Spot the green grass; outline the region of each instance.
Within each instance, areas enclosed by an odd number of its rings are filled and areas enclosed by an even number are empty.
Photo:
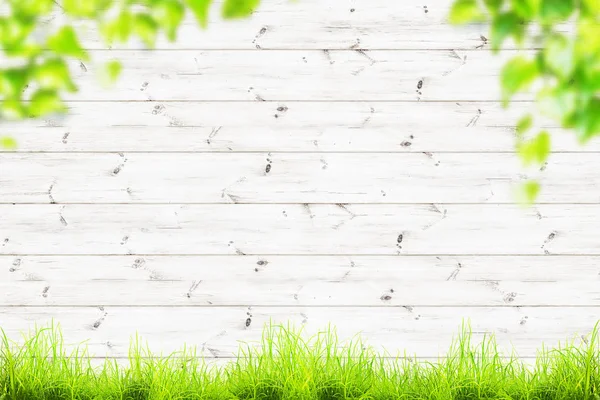
[[[11,341],[3,332],[0,359],[0,400],[113,399],[133,400],[152,399],[313,399],[318,400],[365,399],[390,400],[395,399],[468,400],[483,399],[600,400],[600,350],[597,325],[584,341],[577,343],[573,341],[554,349],[541,349],[533,365],[525,366],[514,353],[505,356],[500,353],[493,335],[474,345],[469,325],[464,324],[445,357],[441,357],[437,362],[420,362],[407,358],[385,358],[361,343],[360,339],[345,344],[338,340],[335,330],[329,329],[310,337],[289,326],[266,326],[260,346],[242,345],[237,359],[223,367],[209,368],[193,349],[185,349],[167,356],[155,356],[137,339],[132,342],[127,366],[108,361],[101,366],[92,367],[85,344],[67,352],[60,328],[56,326],[35,330],[17,342]]]

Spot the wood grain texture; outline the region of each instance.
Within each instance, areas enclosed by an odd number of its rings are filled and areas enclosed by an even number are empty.
[[[223,21],[220,12],[223,1],[217,0],[211,10],[209,28],[202,31],[189,13],[181,25],[176,42],[171,43],[161,36],[157,43],[157,48],[164,49],[178,48],[184,49],[346,49],[350,47],[396,49],[467,49],[488,48],[489,27],[484,24],[469,26],[453,26],[446,21],[452,2],[448,0],[429,0],[425,2],[391,2],[384,0],[344,0],[332,1],[304,0],[300,1],[278,0],[263,1],[258,9],[250,18],[233,21]],[[106,48],[91,24],[77,23],[84,47],[92,49]],[[56,14],[45,19],[43,27],[50,30],[63,20],[62,15]],[[141,48],[145,47],[138,41],[133,41],[124,46],[113,47]],[[504,48],[515,48],[514,42],[508,41]],[[565,25],[561,29],[568,32],[571,28]],[[530,42],[529,47],[536,45]]]
[[[0,305],[39,306],[116,306],[120,305],[153,306],[239,306],[247,304],[260,306],[424,306],[600,306],[598,257],[564,257],[556,256],[522,257],[475,257],[471,256],[411,257],[320,256],[314,257],[256,256],[159,257],[153,256],[97,257],[56,257],[0,256]]]
[[[335,154],[297,153],[293,154],[247,153],[241,154],[211,153],[195,154],[133,153],[103,154],[0,154],[0,164],[5,168],[0,189],[0,202],[5,203],[137,203],[335,203],[515,203],[519,200],[515,193],[520,183],[532,176],[540,176],[544,189],[538,203],[598,203],[600,198],[600,178],[596,173],[600,166],[596,152],[575,157],[571,154],[557,154],[552,156],[543,172],[526,175],[522,164],[515,154],[474,154],[413,152],[405,154],[383,153]]]
[[[516,121],[533,106],[531,93],[521,94],[508,110],[501,108],[499,70],[513,55],[532,55],[537,45],[529,41],[521,52],[509,41],[499,56],[489,50],[486,25],[455,27],[446,22],[452,0],[431,0],[421,3],[380,0],[301,1],[269,0],[249,20],[220,21],[216,2],[208,31],[199,31],[188,15],[174,45],[160,38],[155,52],[143,50],[138,42],[109,48],[97,40],[97,33],[80,23],[83,46],[90,49],[93,61],[70,63],[81,92],[68,96],[69,115],[13,123],[3,120],[0,135],[10,134],[20,142],[16,154],[0,149],[0,327],[15,339],[20,331],[53,319],[62,324],[67,342],[88,340],[93,353],[123,360],[136,330],[157,350],[169,352],[189,343],[214,362],[233,357],[239,341],[258,341],[266,322],[293,322],[313,332],[332,323],[344,339],[359,333],[378,349],[394,354],[404,349],[425,359],[446,351],[463,318],[471,319],[476,341],[489,332],[496,333],[502,346],[513,344],[521,356],[531,360],[538,348],[590,331],[600,314],[598,227],[600,223],[597,140],[583,148],[554,122],[536,118],[534,132],[547,128],[553,135],[554,154],[542,171],[522,169],[513,154]],[[539,204],[528,209],[512,204],[514,184],[538,176],[543,186]],[[113,88],[101,88],[97,74],[100,63],[115,59],[124,61],[124,73]],[[61,14],[49,16],[42,27],[53,28],[65,20]]]
[[[329,254],[333,255],[354,254],[372,255],[433,254],[600,254],[600,244],[597,239],[597,228],[600,222],[600,205],[541,205],[529,208],[510,205],[446,205],[424,204],[420,205],[292,204],[262,205],[227,204],[215,205],[33,205],[0,205],[0,254],[173,254],[217,255],[222,254]]]
[[[551,346],[590,332],[598,318],[599,308],[560,308],[524,307],[496,308],[384,307],[374,308],[256,307],[249,305],[244,307],[194,308],[148,307],[143,308],[109,307],[50,308],[38,307],[0,308],[0,315],[7,334],[18,339],[17,334],[35,325],[46,326],[53,319],[61,324],[67,344],[76,344],[86,340],[91,354],[99,356],[126,356],[129,349],[130,340],[137,334],[148,341],[151,351],[167,353],[181,349],[184,344],[198,347],[198,353],[207,357],[230,357],[236,355],[241,342],[257,345],[266,323],[289,323],[303,328],[308,335],[321,331],[330,324],[336,326],[341,343],[359,335],[366,343],[385,354],[393,356],[406,354],[424,357],[435,357],[447,351],[454,336],[458,334],[463,320],[471,323],[475,343],[481,340],[485,333],[494,333],[503,351],[515,349],[520,356],[533,356],[542,345]]]
[[[501,99],[499,72],[504,62],[517,55],[533,56],[531,51],[505,51],[497,55],[485,50],[467,51],[446,50],[432,51],[352,51],[265,51],[153,51],[102,50],[89,52],[94,62],[83,68],[77,60],[71,62],[73,75],[80,88],[78,93],[64,95],[65,99],[82,101],[105,100],[119,100],[156,101],[157,111],[161,101],[244,101],[251,100],[292,101],[345,101],[349,99],[356,101],[497,101]],[[124,65],[123,72],[114,87],[103,88],[98,79],[98,69],[101,64],[114,59],[122,61]],[[523,93],[515,96],[515,100],[532,100],[533,94]],[[25,90],[26,97],[35,88],[31,87]]]
[[[531,103],[515,103],[505,110],[499,103],[480,102],[388,103],[360,102],[262,102],[251,101],[240,103],[216,102],[170,102],[159,105],[149,102],[70,102],[67,116],[49,116],[45,119],[14,122],[2,121],[3,130],[12,133],[19,143],[18,152],[275,152],[424,152],[514,152],[514,127],[521,116],[534,109]],[[563,131],[552,121],[536,117],[534,129],[548,129],[552,134],[553,151],[585,152],[600,151],[600,141],[594,140],[582,147],[572,133]]]
[[[600,256],[558,256],[554,255],[532,256],[391,256],[323,256],[319,255],[297,256],[274,255],[238,256],[133,256],[6,256],[0,256],[0,282],[12,282],[41,281],[50,283],[69,282],[75,284],[83,284],[95,281],[112,280],[146,282],[155,280],[192,282],[200,280],[226,283],[249,280],[270,285],[298,280],[332,281],[343,278],[349,281],[366,282],[370,276],[382,280],[402,278],[402,282],[415,283],[419,281],[440,282],[450,281],[479,282],[493,281],[552,282],[570,283],[586,281],[596,282],[600,277]]]
[[[403,354],[395,356],[382,356],[383,359],[389,362],[402,364],[406,362],[410,364],[415,363],[421,363],[429,365],[431,363],[437,363],[444,360],[448,357],[442,356],[432,357],[404,356]],[[195,357],[206,365],[208,370],[215,368],[225,368],[235,363],[237,357],[206,358],[201,355]],[[128,367],[130,363],[129,359],[125,357],[102,357],[97,356],[93,357],[85,357],[89,361],[92,367],[102,367],[107,360],[113,365],[116,364],[123,367]],[[529,368],[534,370],[536,363],[536,356],[519,356],[519,362]],[[170,357],[177,361],[183,357],[176,354]],[[505,356],[507,360],[509,356]]]

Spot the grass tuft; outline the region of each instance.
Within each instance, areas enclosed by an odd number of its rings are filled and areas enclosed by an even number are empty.
[[[265,327],[260,346],[241,345],[236,359],[223,367],[209,367],[194,349],[185,348],[168,356],[156,356],[136,337],[132,342],[126,367],[108,359],[100,366],[93,367],[85,343],[68,352],[65,346],[60,326],[53,325],[24,334],[21,341],[11,341],[3,331],[0,340],[0,400],[157,400],[161,399],[192,400],[208,399],[313,400],[401,400],[425,399],[430,400],[600,400],[600,343],[597,324],[589,335],[580,343],[573,341],[554,349],[541,348],[533,366],[527,366],[514,353],[507,355],[501,353],[493,336],[486,336],[480,343],[472,344],[472,332],[468,324],[464,324],[447,354],[436,362],[420,362],[415,358],[382,356],[356,338],[348,343],[340,342],[334,329],[330,327],[312,336],[306,337],[302,330],[287,325],[269,325]]]

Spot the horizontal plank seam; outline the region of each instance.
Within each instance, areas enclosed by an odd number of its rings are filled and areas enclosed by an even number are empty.
[[[189,256],[190,257],[205,257],[228,256],[234,257],[253,256],[268,256],[321,257],[327,256],[348,257],[357,257],[361,256],[368,257],[448,257],[465,257],[496,256],[520,257],[525,256],[546,257],[550,257],[551,255],[565,257],[585,256],[592,257],[600,256],[600,253],[554,253],[550,254],[516,253],[422,253],[392,254],[370,253],[288,253],[250,253],[246,252],[244,255],[236,254],[212,253],[133,253],[129,254],[123,253],[86,253],[82,254],[72,253],[2,253],[1,256],[17,256],[21,257],[30,256],[72,256],[76,257],[85,256],[93,256],[102,257],[111,256],[130,257],[141,256],[154,257],[158,256],[179,257]]]
[[[175,103],[179,102],[184,103],[260,103],[267,104],[277,102],[281,100],[275,100],[265,99],[260,101],[254,100],[224,100],[220,99],[212,100],[170,100],[160,100],[162,102],[169,103]],[[152,103],[158,101],[160,101],[155,99],[149,100],[129,100],[116,99],[112,100],[64,100],[64,104],[67,105],[71,103]],[[367,100],[287,100],[287,102],[292,103],[349,103],[364,102]],[[378,100],[378,102],[393,103],[442,103],[455,102],[451,100]],[[500,104],[503,102],[499,100],[461,100],[460,103],[495,103]],[[534,100],[513,99],[510,103],[528,103],[532,104],[536,102]],[[22,103],[29,103],[26,100]]]
[[[264,206],[285,205],[294,205],[301,206],[306,205],[325,206],[336,206],[341,204],[346,206],[361,205],[381,206],[384,207],[396,205],[405,206],[429,206],[433,204],[438,205],[461,206],[505,206],[518,205],[521,203],[501,202],[448,202],[431,200],[427,202],[307,202],[303,201],[291,202],[239,202],[235,203],[217,202],[103,202],[99,203],[93,202],[56,202],[52,203],[48,202],[0,202],[0,205],[43,205],[55,207],[59,205],[84,205],[88,206],[111,205],[140,206],[174,206],[183,205],[206,206],[227,206],[260,205]],[[599,202],[581,202],[577,203],[569,202],[538,202],[534,205],[570,206],[585,205],[596,205],[600,204]]]
[[[253,150],[226,150],[168,151],[155,150],[145,151],[133,150],[87,151],[76,150],[70,151],[38,151],[18,150],[14,151],[6,150],[0,150],[0,154],[101,154],[117,154],[121,153],[134,154],[303,154],[312,155],[335,154],[349,154],[353,155],[362,154],[411,154],[420,155],[424,152],[428,152],[434,154],[456,154],[460,155],[467,154],[515,154],[515,151],[495,151],[491,150],[473,151],[456,151],[432,150],[425,148],[420,151],[409,151],[405,150],[389,151],[303,151]],[[571,151],[573,150],[556,150],[551,152],[554,154],[600,154],[600,151],[594,150],[587,151],[583,150]]]
[[[33,254],[25,254],[26,257],[39,257],[43,258],[62,257],[134,257],[139,255],[153,257],[228,257],[251,258],[259,257],[266,254],[258,253],[250,255],[246,254],[218,254],[214,255],[196,254],[182,254],[178,255],[168,254],[137,254],[133,255],[125,254],[58,254],[52,255],[31,253]],[[580,254],[565,255],[555,254],[482,254],[473,255],[470,257],[538,257],[543,258],[562,257],[596,257],[596,255]],[[431,255],[415,254],[404,254],[400,255],[394,254],[356,254],[351,256],[356,258],[391,257],[397,258],[402,257],[452,257],[457,254],[435,254]],[[328,257],[347,258],[348,254],[324,254],[318,255],[312,254],[278,254],[276,255],[270,254],[270,256],[284,257]],[[0,254],[0,258],[7,257],[15,257],[10,253]]]
[[[430,356],[411,356],[408,352],[406,357],[402,356],[380,356],[379,359],[392,360],[398,359],[410,361],[414,359],[419,360],[424,360],[432,362],[437,358],[445,359],[449,357],[445,356],[438,356],[434,355]],[[193,358],[200,360],[213,361],[220,360],[227,361],[239,359],[247,359],[244,357],[238,357],[234,355],[230,356],[210,357],[195,356],[197,357],[185,356],[185,359],[189,360]],[[88,360],[129,360],[128,356],[92,356],[88,357],[82,356],[81,359]],[[165,352],[164,355],[170,355],[170,359],[178,360],[184,358],[183,356],[172,355],[169,353]],[[529,360],[535,360],[536,356],[517,356],[518,359]],[[140,356],[140,359],[144,359],[161,358],[158,354],[154,357]],[[511,359],[508,355],[504,356],[500,355],[500,358]],[[213,366],[209,365],[207,366],[210,368]],[[250,342],[250,344],[254,344],[254,342]],[[360,357],[358,356],[354,358]]]
[[[286,305],[278,304],[268,305],[250,302],[246,303],[233,305],[221,305],[217,304],[207,305],[141,305],[137,304],[133,305],[122,304],[108,305],[105,303],[100,303],[85,305],[21,305],[14,304],[0,305],[0,310],[3,308],[37,308],[50,309],[81,308],[90,308],[95,309],[99,306],[110,308],[153,308],[157,309],[190,308],[232,308],[236,309],[245,308],[252,306],[253,310],[264,308],[292,308],[296,309],[313,308],[319,308],[323,309],[330,308],[336,309],[343,308],[354,308],[387,309],[391,308],[404,309],[408,306],[413,307],[417,307],[422,309],[429,308],[459,308],[463,309],[492,308],[513,308],[517,309],[540,308],[550,308],[554,309],[563,308],[600,308],[599,304],[583,305],[578,304],[574,305],[512,305],[508,304],[502,305],[487,305],[483,304],[477,305],[450,305],[446,304],[432,305],[424,305],[412,303],[408,303],[401,305],[296,305]]]
[[[294,103],[454,103],[458,102],[465,103],[485,103],[500,104],[502,100],[455,99],[433,100],[420,99],[422,100],[381,100],[383,99],[375,100],[371,99],[339,100],[313,99],[309,100],[297,99],[264,99],[259,103],[275,103],[279,102]],[[98,103],[102,102],[107,103],[154,103],[158,102],[165,103],[255,103],[259,101],[255,100],[221,100],[217,99],[209,100],[204,100],[166,99],[154,98],[151,100],[136,100],[132,99],[124,100],[115,99],[105,100],[70,100],[65,102],[66,104],[73,103]],[[533,104],[536,100],[513,99],[510,103],[522,103]],[[24,104],[28,104],[30,101],[23,101]]]
[[[219,202],[60,202],[57,201],[53,202],[0,202],[0,205],[13,205],[17,206],[22,205],[54,206],[63,205],[94,206],[112,205],[135,206],[173,206],[182,205],[205,206],[216,206],[214,205],[227,206],[260,205],[268,206],[271,205],[289,205],[298,206],[306,204],[320,206],[327,205],[331,206],[341,204],[350,206],[355,205],[386,206],[422,206],[434,204],[437,205],[476,205],[515,206],[521,204],[517,202],[510,202],[494,203],[490,202],[470,203],[458,203],[433,201],[425,203],[378,202],[377,203],[369,202],[364,203],[360,202],[330,202],[324,203],[316,202],[289,202],[285,203],[277,202],[244,202],[240,201],[235,203]],[[537,202],[536,205],[564,205],[568,206],[589,205],[600,205],[600,201],[595,202],[564,203],[558,202]]]
[[[347,47],[343,48],[331,47],[319,47],[299,48],[285,47],[287,48],[271,47],[263,47],[259,48],[252,47],[248,48],[175,48],[171,47],[139,48],[82,48],[90,53],[99,52],[109,52],[113,53],[122,52],[181,52],[192,51],[215,52],[322,52],[326,50],[334,52],[358,52],[363,51],[367,52],[376,51],[399,52],[446,52],[456,50],[463,52],[483,52],[492,54],[496,53],[490,48],[455,47],[441,48],[427,48],[429,47],[409,48],[404,47],[392,48],[362,47]],[[520,48],[508,47],[503,47],[498,50],[505,52],[510,52],[517,53],[521,52],[542,50],[544,47],[537,46]],[[49,48],[42,48],[41,51],[49,51]],[[6,47],[7,51],[13,48]]]

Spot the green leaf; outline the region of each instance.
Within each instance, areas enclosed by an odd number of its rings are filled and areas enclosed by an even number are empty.
[[[585,108],[578,113],[576,121],[576,125],[578,137],[581,143],[586,143],[591,138],[599,134],[600,134],[600,99],[594,98]]]
[[[483,14],[479,8],[476,0],[456,0],[453,4],[450,12],[449,19],[450,23],[455,24],[463,24],[480,20],[483,18]]]
[[[584,69],[580,69],[580,74],[577,74],[577,78],[575,78],[581,82],[581,86],[577,89],[581,91],[581,94],[586,95],[590,97],[594,97],[600,90],[600,65],[596,65],[596,66],[590,63]],[[596,63],[600,64],[600,62]]]
[[[206,28],[208,23],[209,10],[213,0],[185,0],[185,2],[192,11],[196,19],[202,28]]]
[[[42,52],[42,47],[34,43],[28,42],[30,43],[21,43],[4,49],[5,54],[10,57],[34,58]]]
[[[113,1],[114,0],[62,0],[62,6],[66,13],[72,16],[76,17],[91,18],[95,19],[99,14],[107,10]]]
[[[577,97],[575,92],[573,89],[564,87],[558,87],[552,88],[546,87],[539,91],[536,100],[538,108],[543,115],[553,118],[559,121],[566,127],[568,121],[576,111],[576,101]]]
[[[484,2],[488,10],[494,13],[498,12],[501,8],[503,6],[504,0],[484,0]]]
[[[548,68],[564,79],[568,77],[573,73],[575,66],[575,56],[573,47],[570,42],[563,36],[555,35],[547,39],[546,45],[543,51],[543,59]]]
[[[545,162],[550,152],[551,146],[550,135],[545,131],[543,131],[534,138],[528,141],[519,143],[517,147],[518,152],[525,166],[527,166],[534,162],[541,164]]]
[[[113,21],[106,21],[100,25],[100,29],[103,36],[106,41],[111,45],[114,41],[127,42],[134,28],[133,15],[128,11],[122,11]]]
[[[100,78],[102,86],[109,86],[113,84],[118,78],[122,70],[122,64],[119,62],[114,60],[105,64],[103,68],[100,72]]]
[[[135,33],[145,43],[147,47],[152,48],[154,47],[159,27],[157,23],[150,15],[146,14],[135,14],[133,21],[133,29]]]
[[[547,24],[554,24],[561,21],[568,19],[573,12],[575,7],[575,3],[574,0],[542,0],[540,11],[540,16],[542,23]]]
[[[18,146],[16,141],[14,138],[6,136],[2,136],[4,137],[0,137],[0,147],[1,147],[8,150],[16,150]]]
[[[515,13],[503,13],[495,16],[492,22],[490,33],[490,40],[492,51],[498,51],[503,43],[508,37],[512,36],[517,43],[521,43],[524,35],[524,26],[521,22],[521,20]]]
[[[520,17],[527,20],[532,20],[538,13],[540,8],[540,4],[542,0],[511,0],[511,4],[516,14]]]
[[[33,17],[42,16],[48,14],[52,9],[54,5],[53,0],[10,0],[9,3],[11,3],[13,10],[16,14],[20,14]]]
[[[25,88],[26,85],[29,78],[29,71],[27,67],[23,68],[13,68],[4,70],[0,70],[0,94],[7,98],[19,97]]]
[[[506,63],[501,72],[501,80],[503,91],[503,95],[504,105],[506,106],[510,97],[519,91],[526,89],[536,78],[539,72],[537,64],[535,61],[529,60],[522,56],[517,56]]]
[[[14,15],[9,17],[0,17],[0,43],[6,47],[11,47],[19,45],[32,32],[35,27],[35,20],[18,15]]]
[[[49,37],[47,41],[48,48],[59,55],[70,56],[84,60],[88,60],[89,58],[85,50],[81,46],[74,30],[71,26],[63,26],[57,33]]]
[[[226,0],[223,4],[222,13],[223,17],[228,19],[241,18],[246,17],[252,14],[260,4],[260,0]],[[465,0],[458,0],[463,1]]]
[[[6,99],[1,103],[0,108],[3,118],[11,120],[19,120],[27,117],[26,108],[22,102],[18,99]]]
[[[153,10],[152,9],[154,18],[158,22],[165,32],[167,38],[171,41],[175,41],[176,37],[177,29],[183,18],[185,13],[185,9],[179,1],[173,0],[164,0],[154,5]]]
[[[66,111],[66,107],[60,98],[57,92],[53,90],[48,90],[42,89],[37,91],[32,95],[29,106],[29,110],[30,116],[36,118],[53,113],[60,113]]]
[[[584,15],[590,16],[596,19],[599,18],[600,14],[600,0],[582,0],[581,5],[582,11]]]
[[[35,66],[32,73],[34,78],[42,89],[57,90],[66,90],[72,92],[74,92],[78,89],[71,79],[70,73],[67,64],[61,59],[56,58],[48,60],[40,65]]]
[[[527,114],[527,115],[521,118],[518,122],[516,128],[516,132],[519,137],[521,136],[531,128],[533,121],[531,114]]]
[[[584,62],[589,62],[589,60],[597,60],[600,56],[600,24],[592,21],[580,20],[577,25],[577,33],[575,47],[578,59],[586,61]],[[598,0],[599,4],[600,0]]]
[[[522,184],[520,192],[521,197],[520,202],[526,204],[524,205],[529,205],[533,204],[539,195],[541,187],[539,183],[535,181],[530,180]]]

